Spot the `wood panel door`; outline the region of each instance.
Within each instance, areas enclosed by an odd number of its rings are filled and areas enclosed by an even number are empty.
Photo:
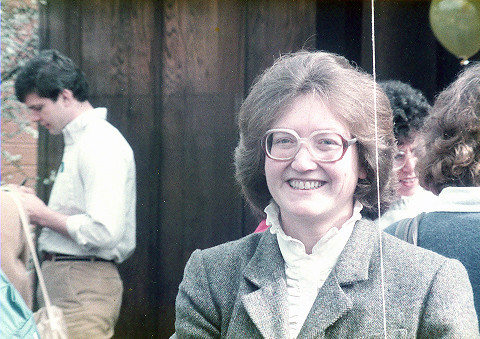
[[[121,314],[116,330],[117,338],[168,338],[174,331],[174,302],[185,264],[192,251],[236,239],[253,231],[258,223],[245,206],[234,179],[233,152],[238,139],[235,116],[254,78],[282,54],[303,49],[320,49],[345,55],[367,71],[371,70],[371,24],[369,1],[305,0],[50,0],[41,6],[41,47],[58,49],[73,58],[85,72],[91,87],[93,105],[108,107],[108,120],[122,132],[134,150],[137,167],[137,247],[133,256],[120,266],[125,290]],[[451,80],[460,67],[454,58],[441,49],[427,26],[428,2],[418,0],[376,1],[377,71],[381,77],[409,81],[432,98],[435,93]],[[39,175],[46,176],[58,166],[62,152],[62,138],[49,136],[42,128],[39,143]],[[47,201],[50,186],[39,186],[39,193]]]
[[[314,48],[315,3],[311,1],[264,1],[112,0],[74,0],[70,1],[50,0],[42,9],[41,48],[55,48],[72,57],[86,73],[91,89],[91,103],[108,108],[108,120],[122,132],[134,150],[137,168],[137,247],[133,256],[120,266],[125,290],[121,315],[114,335],[119,338],[168,337],[174,332],[174,302],[185,263],[193,250],[236,239],[252,231],[257,224],[246,208],[234,179],[233,152],[238,139],[235,115],[254,77],[282,53],[295,51],[303,47]],[[62,141],[42,131],[41,158],[45,160],[41,172],[57,168],[61,156]],[[49,189],[45,186],[43,195],[47,200]]]

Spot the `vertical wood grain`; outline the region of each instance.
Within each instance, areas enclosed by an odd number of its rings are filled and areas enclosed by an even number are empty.
[[[243,13],[235,1],[164,1],[164,35],[162,57],[162,168],[162,197],[160,204],[162,245],[160,254],[166,264],[160,268],[161,279],[160,286],[166,290],[164,296],[169,304],[173,304],[182,275],[184,264],[194,249],[207,247],[238,238],[242,235],[241,215],[241,199],[233,178],[232,158],[237,136],[235,121],[236,108],[243,95],[243,46],[240,32],[244,31],[243,24]]]
[[[254,229],[256,221],[245,207],[234,180],[233,151],[237,142],[235,115],[254,78],[282,54],[303,49],[327,48],[353,59],[366,68],[371,60],[369,48],[370,10],[366,4],[353,1],[309,0],[49,0],[41,12],[41,48],[58,48],[78,63],[87,75],[92,93],[91,101],[96,106],[106,106],[109,111],[108,120],[122,132],[134,150],[137,167],[137,247],[134,255],[119,267],[125,284],[124,300],[115,338],[168,338],[173,332],[175,298],[186,261],[195,248],[204,248],[241,237]],[[429,37],[424,23],[417,38],[423,45],[415,47],[411,38],[400,35],[401,25],[408,27],[408,23],[398,19],[394,35],[388,23],[395,17],[397,4],[383,1],[379,5],[385,15],[378,19],[379,47],[398,48],[394,58],[385,51],[381,51],[380,70],[390,77],[414,75],[420,89],[429,87],[439,64],[423,66],[437,56],[437,51],[423,51],[424,57],[412,68],[410,62],[400,71],[395,64],[401,57],[401,46],[421,49]],[[62,137],[52,137],[43,129],[39,143],[39,173],[44,174],[58,166],[62,152]],[[416,7],[408,3],[401,15],[408,16]],[[417,21],[425,20],[424,11],[415,15]],[[421,76],[419,70],[424,70],[429,75]],[[389,40],[393,35],[400,43]],[[48,198],[48,187],[42,193]]]
[[[274,60],[282,54],[297,51],[301,49],[314,49],[316,40],[316,5],[315,1],[309,0],[287,1],[276,1],[260,0],[258,1],[249,1],[247,12],[247,30],[246,35],[248,38],[246,43],[247,55],[246,75],[247,87],[251,84],[256,75],[257,75],[272,64]]]

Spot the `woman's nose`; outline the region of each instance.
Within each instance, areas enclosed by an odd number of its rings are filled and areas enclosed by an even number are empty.
[[[417,157],[411,154],[408,154],[404,165],[401,170],[405,172],[410,172],[415,170],[415,167],[418,159],[417,158]]]
[[[316,168],[317,166],[317,161],[312,155],[306,144],[302,144],[300,148],[297,153],[293,159],[291,165],[294,170],[301,172],[312,170]]]

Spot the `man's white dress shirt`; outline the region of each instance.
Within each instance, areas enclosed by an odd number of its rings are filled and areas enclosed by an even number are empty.
[[[135,249],[136,241],[136,177],[133,151],[125,139],[117,129],[105,120],[107,112],[106,108],[97,108],[82,114],[69,123],[63,130],[65,146],[62,162],[58,171],[51,193],[48,206],[57,212],[68,215],[67,226],[71,239],[46,227],[43,228],[38,241],[40,251],[82,256],[94,256],[120,263],[130,256]]]

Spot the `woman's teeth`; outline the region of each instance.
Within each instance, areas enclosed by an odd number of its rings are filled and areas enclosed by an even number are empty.
[[[307,190],[316,189],[323,185],[322,184],[320,181],[305,181],[295,180],[291,180],[290,179],[289,184],[292,188],[297,189]]]

